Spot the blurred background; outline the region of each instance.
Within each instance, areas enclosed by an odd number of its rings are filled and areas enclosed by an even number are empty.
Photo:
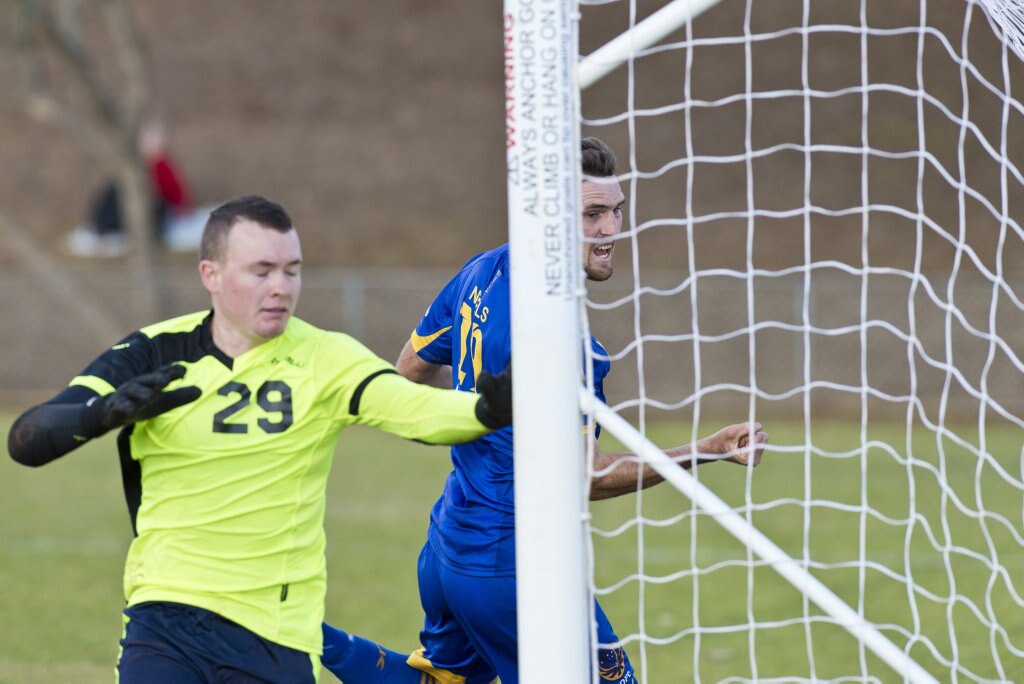
[[[101,349],[142,324],[207,305],[195,274],[195,252],[156,245],[132,197],[145,196],[145,172],[132,141],[146,121],[162,121],[168,150],[197,208],[245,193],[265,194],[288,208],[301,232],[307,265],[301,317],[355,334],[386,358],[394,358],[433,293],[467,257],[506,240],[501,2],[423,3],[395,0],[377,6],[314,0],[295,6],[278,2],[20,0],[0,6],[0,93],[0,283],[3,287],[0,400],[17,406],[49,395]],[[783,269],[809,258],[934,273],[933,289],[946,290],[958,240],[967,242],[986,266],[1021,263],[1020,240],[1000,246],[999,220],[977,198],[959,198],[958,178],[999,201],[1000,165],[978,140],[999,141],[1003,103],[973,75],[965,79],[951,48],[964,51],[983,77],[1002,88],[1002,50],[983,12],[967,2],[934,3],[923,14],[919,3],[815,1],[805,22],[818,30],[802,40],[803,2],[780,0],[764,3],[720,2],[692,23],[693,45],[684,50],[685,27],[661,42],[675,49],[651,50],[583,93],[584,133],[602,136],[618,150],[630,204],[627,225],[643,231],[619,246],[618,277],[595,292],[610,301],[645,285],[672,288],[685,278],[691,255],[696,268]],[[733,278],[703,289],[703,316],[709,331],[748,317],[782,320],[799,315],[804,285],[801,277],[760,283],[755,314],[747,311],[745,281]],[[113,178],[126,187],[128,251],[116,257],[85,256],[69,247],[69,233],[87,221],[97,193]],[[611,351],[624,350],[637,335],[689,326],[689,296],[644,299],[594,322]],[[662,2],[584,4],[580,53],[586,55],[662,6]],[[802,380],[801,338],[781,339],[769,331],[758,339],[766,385],[780,390]],[[859,315],[859,289],[835,272],[814,281],[832,325],[842,325],[841,310]],[[695,389],[693,364],[674,361],[648,377],[650,393],[675,402]],[[857,379],[859,339],[848,336],[816,351],[814,364]],[[991,307],[989,278],[966,261],[956,277],[968,310],[983,318]],[[870,317],[905,320],[908,283],[875,278],[873,302],[904,302]],[[868,233],[865,206],[897,207],[933,221],[919,242],[914,221],[891,211],[873,215]],[[722,373],[747,377],[746,350],[723,348]],[[809,142],[848,146],[846,153],[815,152],[805,185],[805,123]],[[925,301],[919,322],[944,337],[942,308]],[[917,133],[918,79],[933,100],[922,114],[928,137]],[[917,150],[926,144],[935,163],[924,169],[919,200]],[[1020,145],[1020,116],[1012,116],[1005,138],[1012,153]],[[907,378],[906,367],[889,368],[882,357],[876,376]],[[630,395],[647,370],[618,374]],[[803,82],[822,92],[804,117]],[[964,112],[981,135],[962,135],[955,118]],[[1021,203],[1018,183],[1005,196],[1010,216]],[[805,236],[802,208],[822,207]],[[1019,82],[1020,67],[1012,54],[1007,86]],[[860,83],[891,86],[862,97]],[[754,234],[747,205],[761,209]],[[916,25],[934,32],[919,45]],[[862,42],[854,26],[875,31]],[[775,150],[747,159],[746,150]],[[903,355],[903,342],[884,357]]]
[[[197,208],[253,192],[277,199],[290,211],[301,233],[307,266],[299,315],[317,324],[350,332],[386,358],[394,358],[432,295],[469,256],[506,240],[502,4],[496,0],[450,3],[233,2],[133,0],[21,0],[0,5],[0,93],[0,283],[5,293],[0,310],[0,401],[17,406],[50,395],[97,352],[140,325],[208,305],[195,273],[196,252],[158,245],[133,197],[145,197],[145,169],[133,141],[146,121],[162,121],[168,150]],[[630,300],[616,311],[594,311],[593,325],[623,369],[612,377],[626,397],[643,390],[660,401],[679,404],[699,387],[692,346],[647,344],[645,367],[630,349],[631,340],[658,334],[686,335],[694,319],[708,335],[742,322],[777,321],[802,326],[803,302],[810,297],[811,326],[838,329],[868,317],[907,329],[912,319],[927,356],[966,365],[983,357],[987,342],[955,322],[956,354],[946,345],[944,299],[982,327],[1000,297],[991,287],[994,272],[1012,282],[1024,260],[1020,238],[1002,239],[1000,212],[1013,217],[1023,205],[1019,182],[1001,194],[1000,144],[1013,160],[1024,134],[1019,111],[1010,111],[1004,132],[1002,91],[1021,92],[1020,60],[1004,50],[978,4],[824,0],[756,2],[725,0],[706,12],[583,93],[584,133],[605,138],[619,152],[630,234],[618,247],[616,279],[591,289],[596,302]],[[746,381],[755,362],[764,390],[780,393],[804,382],[803,333],[756,332],[756,358],[750,362],[747,337],[704,347],[705,379]],[[906,395],[910,380],[906,341],[869,332],[870,363],[861,367],[859,333],[814,335],[813,372],[847,385],[868,381]],[[84,256],[69,245],[69,233],[87,221],[96,194],[113,178],[125,186],[128,250],[116,257]],[[665,4],[645,0],[582,5],[581,54],[588,54]],[[922,273],[923,279],[878,276],[867,280],[836,268],[779,276],[808,260]],[[682,284],[691,269],[731,269],[730,277],[705,276],[696,320]],[[1002,304],[1000,334],[1009,340],[1024,324],[1013,302]],[[916,381],[939,391],[947,374],[923,363]],[[859,405],[821,398],[819,405],[839,414],[859,412]],[[675,292],[672,296],[635,295],[644,287]],[[774,272],[749,288],[751,269]],[[762,410],[787,412],[795,409],[775,401]],[[968,56],[973,73],[963,69],[957,53]]]
[[[100,350],[141,324],[208,305],[195,273],[196,254],[156,248],[142,258],[137,245],[122,257],[100,258],[69,254],[68,234],[86,221],[96,193],[118,172],[118,146],[125,147],[124,136],[111,135],[99,101],[130,125],[155,117],[165,125],[167,145],[196,205],[214,204],[239,194],[261,193],[284,204],[299,227],[309,271],[299,315],[325,325],[349,324],[370,337],[378,353],[393,359],[445,273],[431,274],[430,268],[451,269],[506,238],[500,2],[440,3],[388,2],[383,5],[316,0],[298,5],[267,0],[244,3],[193,0],[172,4],[151,0],[94,2],[6,2],[0,5],[0,93],[0,277],[6,294],[2,306],[0,396],[15,403],[54,391]],[[42,26],[41,11],[68,33],[63,44]],[[380,333],[360,327],[365,317],[393,329]],[[146,92],[142,105],[129,102],[133,83]],[[389,285],[364,303],[357,290]],[[155,312],[147,293],[154,281],[161,283]],[[400,267],[405,275],[372,270]]]

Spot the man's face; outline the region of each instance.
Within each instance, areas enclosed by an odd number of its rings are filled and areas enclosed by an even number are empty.
[[[582,218],[585,239],[582,248],[584,269],[588,279],[596,281],[604,281],[611,277],[613,270],[612,260],[615,243],[614,238],[621,232],[622,218],[622,209],[625,199],[617,178],[598,178],[585,176],[582,184],[581,195],[583,209]]]
[[[202,262],[201,267],[204,283],[211,294],[215,315],[236,334],[256,345],[283,333],[297,304],[301,288],[301,251],[297,233],[294,229],[284,232],[268,228],[247,219],[241,219],[233,225],[227,237],[223,260]]]

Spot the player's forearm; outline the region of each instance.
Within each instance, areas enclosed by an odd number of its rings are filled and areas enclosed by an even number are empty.
[[[649,465],[641,464],[634,453],[625,452],[612,454],[596,453],[594,460],[594,470],[597,474],[591,479],[590,500],[594,501],[617,497],[638,491],[660,483],[664,478]],[[690,460],[691,450],[689,444],[666,450],[666,454],[684,468],[690,468],[692,464]]]
[[[595,459],[595,472],[603,474],[594,476],[591,481],[590,500],[594,501],[612,498],[635,492],[659,483],[663,478],[654,470],[635,461],[635,455],[630,453],[621,453],[617,454],[603,454],[601,459]]]
[[[360,403],[358,422],[376,427],[405,438],[432,444],[453,444],[471,441],[491,432],[476,416],[476,406],[480,396],[471,393],[440,389],[413,383],[396,374],[387,374],[374,379],[367,387]]]
[[[13,460],[24,465],[38,467],[59,458],[89,440],[102,434],[106,431],[101,424],[102,413],[98,402],[84,403],[46,403],[28,410],[16,420],[8,435],[8,450]]]

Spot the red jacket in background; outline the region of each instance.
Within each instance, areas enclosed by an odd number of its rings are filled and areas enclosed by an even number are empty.
[[[165,156],[158,156],[150,161],[150,173],[156,199],[161,200],[171,212],[180,213],[191,209],[191,201],[188,190],[180,175],[176,170],[170,158]]]

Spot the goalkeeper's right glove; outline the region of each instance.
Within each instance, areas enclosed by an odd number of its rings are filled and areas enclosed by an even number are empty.
[[[494,375],[486,371],[481,372],[476,381],[476,388],[480,398],[477,403],[475,410],[477,419],[487,427],[493,429],[498,429],[511,424],[513,420],[511,362],[500,374]]]
[[[113,393],[90,400],[89,406],[96,406],[100,414],[100,424],[107,430],[121,427],[156,416],[193,401],[201,395],[201,390],[194,386],[184,386],[168,392],[162,391],[169,383],[184,376],[186,371],[184,366],[177,364],[170,364],[150,373],[141,375],[124,383]]]

